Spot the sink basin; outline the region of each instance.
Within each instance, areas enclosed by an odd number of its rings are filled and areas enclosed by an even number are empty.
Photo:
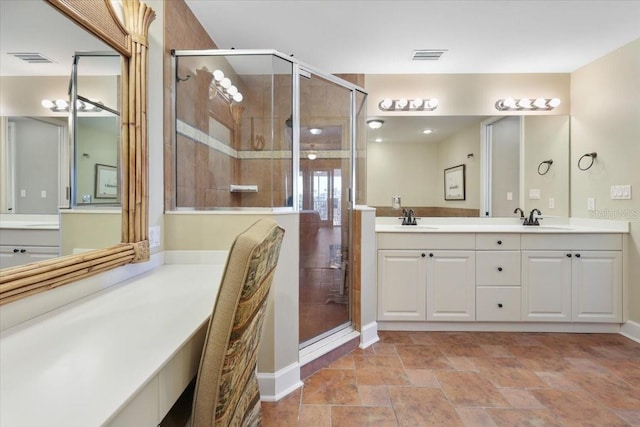
[[[434,230],[438,229],[437,227],[421,225],[400,225],[394,227],[395,229],[408,230],[406,231],[415,230]]]
[[[526,226],[523,228],[529,229],[536,230],[570,230],[573,228],[566,226]]]

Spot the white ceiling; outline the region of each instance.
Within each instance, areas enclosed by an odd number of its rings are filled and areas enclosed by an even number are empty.
[[[571,72],[640,36],[640,0],[538,0],[534,1],[516,0],[419,1],[351,0],[306,1],[302,0],[185,0],[219,48],[254,49],[274,49],[297,58],[325,72],[336,73],[395,74],[418,73],[564,73]],[[410,61],[412,52],[418,49],[448,49],[439,61]]]
[[[73,56],[75,52],[103,51],[114,51],[110,47],[75,24],[59,12],[41,0],[0,0],[0,76],[33,76],[38,75],[51,76],[70,76]],[[121,73],[119,64],[109,66],[104,62],[94,69],[83,65],[82,75],[110,75]],[[53,63],[41,64],[28,63],[11,55],[14,52],[36,52],[54,61]]]

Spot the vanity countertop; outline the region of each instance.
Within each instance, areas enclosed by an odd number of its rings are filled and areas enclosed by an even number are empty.
[[[592,220],[588,219],[565,219],[547,218],[551,221],[546,222],[543,220],[539,226],[523,226],[520,222],[509,219],[503,220],[491,218],[423,218],[418,220],[418,225],[401,225],[400,220],[385,218],[377,218],[375,229],[377,233],[527,233],[570,234],[593,233],[629,233],[629,225],[627,221]]]
[[[59,230],[59,221],[57,215],[33,215],[11,214],[2,214],[0,217],[0,229],[35,230]]]

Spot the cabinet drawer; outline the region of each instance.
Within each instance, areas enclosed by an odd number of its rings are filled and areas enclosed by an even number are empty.
[[[497,233],[478,233],[476,236],[476,249],[485,250],[520,250],[520,234],[516,233],[511,234]]]
[[[521,287],[478,287],[476,290],[476,321],[517,321],[521,320]]]
[[[520,286],[521,274],[521,257],[519,251],[478,251],[476,254],[476,286]]]
[[[522,234],[522,250],[581,250],[622,250],[622,234],[608,234],[604,233],[582,234],[575,234],[571,233],[565,234],[531,234]]]

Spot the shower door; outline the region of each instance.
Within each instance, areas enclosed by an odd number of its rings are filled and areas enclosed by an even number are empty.
[[[351,203],[349,199],[352,172],[351,155],[352,136],[351,129],[352,90],[312,73],[302,71],[299,78],[300,100],[300,168],[298,180],[298,197],[300,212],[299,328],[300,348],[305,347],[341,329],[351,325],[349,273],[349,247]]]

